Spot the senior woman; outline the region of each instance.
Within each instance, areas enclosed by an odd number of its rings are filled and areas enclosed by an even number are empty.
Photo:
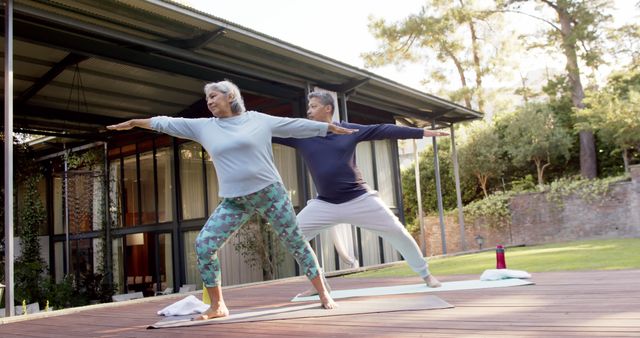
[[[228,81],[208,83],[204,88],[208,108],[214,117],[190,119],[161,116],[145,119],[135,119],[106,127],[112,130],[126,130],[136,127],[154,130],[201,143],[210,155],[218,176],[219,192],[222,201],[207,221],[196,239],[196,249],[198,266],[212,305],[205,313],[193,319],[200,320],[228,316],[229,312],[224,301],[221,288],[221,271],[217,252],[227,239],[256,212],[265,217],[273,227],[279,238],[291,253],[318,292],[323,308],[331,309],[337,306],[325,288],[316,256],[300,232],[293,207],[274,163],[271,142],[272,137],[287,137],[302,138],[326,135],[328,131],[337,134],[350,134],[356,131],[331,124],[304,119],[276,117],[245,109],[243,99],[237,86]]]

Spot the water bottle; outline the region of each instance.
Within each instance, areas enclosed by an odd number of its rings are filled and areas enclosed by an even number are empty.
[[[502,245],[498,245],[496,249],[496,269],[506,269],[505,252],[504,248]]]

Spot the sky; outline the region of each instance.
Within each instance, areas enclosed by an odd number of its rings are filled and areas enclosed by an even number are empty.
[[[382,17],[388,22],[398,21],[413,13],[417,13],[423,4],[424,0],[327,0],[314,2],[299,0],[229,0],[225,1],[205,0],[182,0],[181,2],[200,10],[290,43],[359,68],[366,68],[360,54],[376,50],[378,43],[368,29],[369,16]],[[421,90],[431,91],[421,82],[426,76],[420,64],[408,64],[401,67],[391,65],[367,70],[405,85]],[[617,25],[623,22],[631,22],[639,19],[639,12],[634,6],[635,0],[614,0],[615,8],[614,17]],[[532,61],[523,60],[517,67],[523,67],[523,73],[535,72],[539,73],[550,64],[560,70],[564,68],[564,62],[540,62],[540,55],[532,55]],[[516,29],[525,29],[536,25],[531,21],[527,24],[527,19],[521,17],[506,26]],[[488,83],[487,86],[498,86],[502,84]],[[604,68],[605,76],[608,70]]]

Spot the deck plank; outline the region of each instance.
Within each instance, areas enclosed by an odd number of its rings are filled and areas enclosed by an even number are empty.
[[[0,337],[180,337],[202,336],[215,337],[306,337],[329,336],[380,337],[488,337],[640,337],[640,270],[615,271],[559,272],[537,273],[532,277],[536,285],[490,289],[438,292],[434,294],[456,307],[452,309],[350,315],[338,317],[305,318],[264,322],[240,323],[154,330],[147,330],[146,326],[159,320],[156,311],[180,299],[180,295],[155,298],[141,302],[123,302],[117,306],[94,308],[70,314],[0,324]],[[266,308],[290,305],[289,299],[309,285],[302,277],[249,286],[225,289],[225,298],[231,310]],[[353,278],[338,277],[329,279],[333,289],[387,286],[418,283],[418,278]],[[442,276],[443,281],[472,279],[478,276]],[[390,297],[410,297],[413,295],[399,295]]]

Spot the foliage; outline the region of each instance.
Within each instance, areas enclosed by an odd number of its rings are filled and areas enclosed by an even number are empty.
[[[588,91],[585,100],[587,108],[575,112],[583,119],[576,127],[581,128],[593,128],[602,139],[615,145],[617,149],[623,152],[626,167],[628,163],[628,151],[633,150],[640,151],[640,107],[640,71],[615,74],[609,80],[608,86],[603,90]]]
[[[419,155],[420,182],[422,203],[423,210],[425,214],[437,212],[437,199],[435,187],[435,168],[433,151],[433,147],[429,147]],[[454,176],[449,143],[446,139],[438,142],[438,155],[440,167],[441,184],[444,209],[451,209],[456,208],[457,204]],[[403,202],[405,213],[405,220],[408,227],[417,221],[418,208],[416,192],[415,173],[415,164],[414,164],[402,171],[401,175],[403,198]],[[477,188],[476,178],[469,176],[461,176],[460,179],[462,198],[462,203],[467,203],[478,197],[481,193]]]
[[[246,263],[252,267],[261,267],[263,272],[263,280],[272,280],[276,278],[277,270],[278,265],[282,263],[284,259],[284,249],[270,223],[267,222],[256,215],[256,221],[250,221],[240,228],[238,232],[237,240],[234,244],[235,249],[242,255]]]
[[[82,152],[69,153],[67,158],[68,168],[70,170],[82,168],[89,170],[103,170],[104,152],[102,148],[96,147],[88,151]]]
[[[41,284],[45,298],[49,303],[50,306],[58,309],[87,305],[88,303],[88,298],[79,292],[77,283],[72,275],[66,275],[60,283],[56,283],[52,278],[44,278]]]
[[[17,143],[17,138],[14,138],[13,152],[14,162],[13,168],[14,184],[14,220],[19,220],[16,203],[17,189],[15,189],[28,179],[31,174],[40,173],[41,169],[35,161],[35,156],[32,150],[24,144]],[[0,210],[0,247],[4,252],[4,242],[5,238],[4,231],[5,227],[4,220],[4,178],[0,181],[0,201],[3,207]],[[14,234],[18,234],[19,230],[18,225],[14,222]],[[4,177],[4,166],[0,166],[0,175]],[[4,160],[4,147],[1,147],[0,152]],[[4,266],[2,263],[1,270],[0,275],[4,275]],[[0,132],[0,137],[4,142],[4,135]],[[4,254],[1,258],[4,259]]]
[[[608,31],[608,39],[614,42],[611,46],[610,54],[618,56],[618,61],[624,56],[630,57],[630,63],[628,67],[636,71],[640,69],[640,24],[627,24]]]
[[[574,125],[576,121],[571,98],[571,88],[566,78],[562,76],[556,76],[547,80],[546,84],[542,87],[542,91],[545,93],[548,99],[547,104],[550,110],[560,125],[569,130],[573,130]]]
[[[534,191],[538,188],[536,188],[536,184],[532,175],[529,174],[519,179],[513,180],[511,183],[511,187],[510,191],[514,193],[529,192]]]
[[[483,121],[478,121],[467,126],[466,130],[467,136],[464,142],[460,147],[459,152],[461,175],[466,176],[468,175],[476,177],[485,197],[488,197],[487,188],[488,178],[501,176],[506,166],[504,159],[502,158],[503,152],[501,141],[492,124],[489,124]]]
[[[562,178],[555,181],[545,187],[546,194],[546,198],[558,208],[562,208],[564,198],[571,195],[577,195],[583,200],[588,203],[592,203],[603,200],[603,197],[607,195],[610,185],[617,182],[623,181],[629,178],[626,176],[618,176],[601,179],[589,180],[578,177],[568,178]]]
[[[548,29],[544,33],[543,39],[533,45],[548,47],[552,46],[562,51],[566,60],[566,77],[571,89],[571,99],[573,106],[577,109],[581,109],[585,106],[583,102],[584,94],[583,86],[581,78],[580,60],[589,68],[595,69],[603,63],[602,55],[604,51],[601,46],[605,45],[602,40],[602,32],[607,24],[611,19],[606,10],[611,7],[611,0],[574,1],[560,0],[498,0],[499,6],[511,12],[524,13],[519,10],[522,4],[534,2],[555,12],[554,18],[546,18],[531,14],[527,15],[547,24]],[[595,139],[593,133],[588,130],[579,130],[580,164],[580,171],[583,176],[589,178],[595,178],[597,174],[597,159],[595,151]],[[541,181],[540,167],[538,164],[538,176]]]
[[[509,206],[511,198],[517,194],[524,192],[535,191],[536,186],[533,181],[533,178],[530,174],[527,178],[513,183],[512,190],[505,192],[497,192],[483,199],[474,201],[468,204],[464,208],[464,213],[466,218],[473,222],[476,219],[483,218],[487,224],[493,227],[500,227],[509,224],[511,217]],[[601,200],[607,195],[610,185],[617,182],[628,180],[628,176],[621,176],[590,180],[581,178],[578,176],[568,179],[562,178],[554,181],[547,185],[537,187],[539,191],[545,192],[545,195],[548,201],[558,208],[562,208],[564,198],[570,195],[576,195],[587,203],[592,203],[596,201]]]
[[[585,63],[589,67],[594,68],[603,63],[602,56],[603,37],[602,33],[612,19],[607,10],[612,7],[612,0],[573,1],[559,0],[497,0],[498,6],[512,13],[524,14],[537,19],[548,28],[538,35],[539,39],[529,45],[533,48],[540,47],[554,47],[566,53],[576,53]],[[548,18],[535,16],[541,12],[541,7],[548,7],[554,11],[555,17]],[[521,11],[524,3],[537,3],[535,15]],[[569,29],[562,26],[564,18],[571,24]]]
[[[510,201],[513,194],[511,193],[497,192],[483,199],[474,201],[464,207],[464,214],[467,219],[472,222],[476,219],[482,218],[492,227],[498,228],[509,224],[511,216],[509,208]]]
[[[23,182],[24,190],[23,202],[19,209],[18,217],[19,221],[16,235],[20,237],[21,255],[15,260],[15,297],[16,301],[26,300],[29,303],[36,301],[40,303],[45,302],[39,285],[46,268],[46,264],[40,255],[39,227],[46,220],[46,214],[37,190],[37,183],[42,177],[39,172],[35,172],[30,176],[26,177],[25,182]]]
[[[523,164],[527,162],[534,162],[537,170],[538,184],[543,185],[544,170],[553,163],[568,160],[572,143],[569,131],[557,124],[547,104],[532,103],[524,106],[513,115],[506,117],[508,127],[505,131],[504,140],[505,148],[515,163]]]
[[[116,293],[117,285],[115,285],[109,281],[108,277],[103,274],[99,273],[87,272],[81,276],[79,284],[79,292],[85,296],[90,300],[96,300],[103,303],[112,301],[111,297]]]
[[[484,108],[483,79],[488,75],[495,72],[495,64],[502,62],[503,46],[491,45],[495,35],[493,31],[499,23],[499,13],[488,11],[473,1],[457,2],[438,0],[428,0],[418,14],[409,15],[400,22],[388,23],[383,19],[370,18],[369,30],[380,43],[377,51],[362,54],[367,66],[372,67],[407,61],[429,60],[428,80],[445,85],[451,84],[447,75],[448,71],[456,71],[460,82],[459,88],[448,93],[452,99],[463,101],[468,108],[472,108],[472,101],[476,102],[476,106],[481,112]],[[435,65],[438,61],[441,66]]]

